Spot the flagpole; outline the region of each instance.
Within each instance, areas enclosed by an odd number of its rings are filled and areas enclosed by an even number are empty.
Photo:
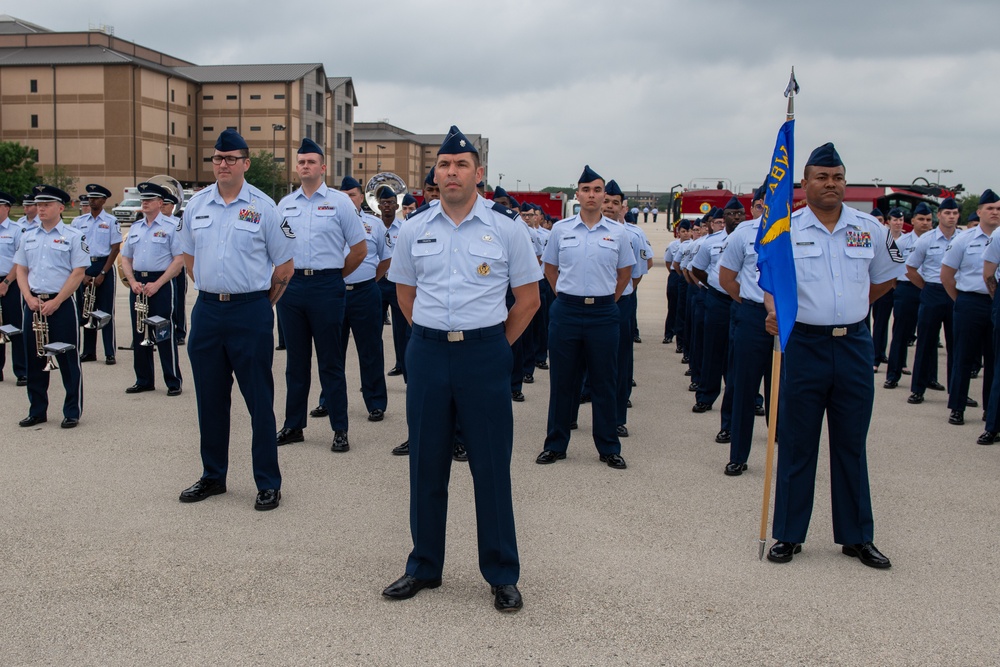
[[[771,387],[769,401],[768,435],[765,465],[765,474],[758,546],[758,560],[763,560],[766,543],[767,528],[771,496],[774,456],[777,431],[778,401],[780,384],[782,355],[780,337],[775,334],[773,342],[771,377]],[[793,66],[786,94],[788,100],[786,115],[786,122],[794,120],[794,96],[798,87],[795,79]]]

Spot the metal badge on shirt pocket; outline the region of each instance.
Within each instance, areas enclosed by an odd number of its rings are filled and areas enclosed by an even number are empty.
[[[472,257],[472,261],[477,264],[476,271],[479,276],[486,277],[491,274],[493,263],[502,260],[503,256],[503,251],[499,244],[495,243],[490,235],[486,235],[479,239],[475,239],[470,242],[469,247],[469,253]]]

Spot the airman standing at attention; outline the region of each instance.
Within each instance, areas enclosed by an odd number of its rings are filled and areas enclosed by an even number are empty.
[[[13,195],[0,191],[0,277],[0,325],[12,325],[23,332],[21,295],[14,265],[14,256],[19,246],[21,237],[24,232],[23,227],[8,217],[11,206],[16,199]],[[21,341],[13,341],[10,346],[12,366],[17,386],[25,386],[27,382],[27,370],[25,348]],[[4,380],[3,371],[5,365],[7,345],[0,345],[0,381]]]
[[[111,321],[101,329],[107,366],[116,364],[115,312],[115,263],[120,251],[122,237],[119,223],[113,215],[103,210],[107,198],[111,196],[110,190],[98,184],[87,184],[86,189],[90,205],[90,213],[73,219],[72,226],[83,232],[91,253],[91,266],[87,269],[77,306],[82,308],[83,290],[93,282],[96,286],[95,308],[111,314]],[[80,358],[81,362],[96,361],[96,349],[97,329],[83,329],[83,348]]]

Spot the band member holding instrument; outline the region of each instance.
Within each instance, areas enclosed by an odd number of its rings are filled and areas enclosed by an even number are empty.
[[[14,268],[13,259],[24,231],[23,227],[8,217],[11,206],[16,199],[13,195],[0,191],[0,325],[10,324],[22,330],[22,314],[21,297]],[[12,341],[10,347],[13,372],[16,377],[17,386],[25,386],[27,382],[27,374],[24,345],[19,341]],[[5,364],[7,345],[0,343],[0,381],[4,380],[3,371]]]
[[[23,318],[26,323],[36,316],[47,319],[46,342],[61,342],[75,345],[64,356],[59,366],[66,395],[63,407],[62,428],[76,427],[82,414],[82,377],[79,358],[79,327],[75,293],[83,280],[85,268],[91,265],[89,248],[81,231],[61,223],[61,215],[71,198],[63,191],[50,185],[37,185],[33,190],[34,200],[37,204],[40,225],[24,232],[14,258],[18,284],[24,301]],[[39,356],[36,338],[28,332],[23,332],[27,367],[27,389],[30,407],[28,416],[19,422],[20,427],[30,427],[47,421],[49,373],[43,370],[46,366],[44,356]]]
[[[185,304],[188,281],[183,268],[173,280],[174,299],[173,314],[174,337],[178,345],[184,345],[186,341],[187,329]],[[161,204],[161,214],[170,222],[174,223],[179,230],[182,223],[179,217],[173,215],[183,196],[182,190],[175,195],[167,190]]]
[[[92,284],[96,284],[96,298],[94,308],[111,314],[111,321],[101,330],[107,365],[116,364],[115,353],[116,347],[114,317],[115,291],[114,266],[121,246],[121,231],[117,218],[102,209],[111,193],[106,187],[96,184],[87,184],[86,189],[91,213],[75,218],[71,224],[82,232],[91,252],[91,265],[87,269],[83,284],[84,289]],[[97,329],[85,329],[83,336],[83,348],[80,358],[81,362],[96,361],[96,351]],[[82,306],[83,295],[82,290],[78,297]]]
[[[138,184],[143,218],[131,226],[122,253],[122,272],[129,281],[132,318],[132,342],[136,383],[125,390],[129,395],[154,390],[153,345],[143,345],[144,334],[138,333],[143,327],[136,308],[137,296],[145,297],[147,308],[144,316],[159,316],[168,319],[169,335],[163,340],[154,342],[158,351],[168,397],[180,395],[182,391],[173,316],[175,282],[173,278],[183,270],[183,257],[177,232],[177,224],[161,214],[161,204],[169,194],[165,188],[150,182]]]

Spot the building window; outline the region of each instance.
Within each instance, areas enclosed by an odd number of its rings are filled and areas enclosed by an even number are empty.
[[[211,156],[207,156],[203,158],[203,160],[204,162],[209,163],[211,162]]]
[[[364,146],[359,146],[358,149],[358,153],[361,154],[364,152]]]
[[[214,96],[212,95],[203,95],[203,101],[207,101],[214,100]]]
[[[322,115],[323,113],[323,98],[321,92],[315,92],[316,102],[316,113]]]
[[[323,85],[323,76],[322,72],[323,71],[318,68],[317,67],[316,74],[316,84],[319,85]]]
[[[345,103],[345,118],[347,123],[352,125],[352,108],[350,103]]]
[[[175,129],[175,123],[173,122],[171,122],[171,135],[175,135],[176,134]]]
[[[187,96],[187,106],[190,107],[191,105],[191,96],[189,93]]]
[[[29,83],[30,87],[30,92],[33,93],[37,93],[38,91],[38,81],[35,79],[31,79]]]
[[[214,127],[212,126],[204,126],[203,129],[204,132],[210,132],[214,131]]]
[[[283,157],[276,157],[275,156],[274,161],[279,163],[283,163],[285,162],[285,158]]]
[[[171,166],[172,168],[176,167],[175,160],[176,155],[171,155]]]
[[[227,95],[226,98],[228,100],[235,100],[237,99],[237,95]]]
[[[364,164],[361,162],[359,162],[358,165],[359,170],[363,171],[364,169]]]
[[[352,145],[352,135],[351,131],[347,130],[349,131],[345,131],[345,145],[349,150]]]
[[[275,100],[283,100],[285,99],[285,95],[283,94],[275,94],[274,97]]]
[[[192,162],[191,157],[188,157],[187,160],[187,168],[190,170],[192,167]]]
[[[312,111],[312,97],[310,94],[306,94],[306,111]]]
[[[306,138],[311,139],[312,139],[312,126],[310,125],[306,125]]]
[[[249,130],[253,132],[257,132],[261,131],[261,126],[251,126]]]
[[[38,115],[33,113],[30,117],[30,127],[33,128],[38,128],[39,126],[39,122]]]
[[[337,121],[342,121],[343,119],[343,109],[338,104],[337,109]]]
[[[317,140],[321,140],[324,138],[323,123],[321,122],[316,122],[315,127],[315,136]]]
[[[190,125],[188,125],[187,128],[187,137],[190,138],[191,136],[192,129]]]
[[[342,177],[342,162],[337,160],[336,165],[336,175],[338,178]]]
[[[339,149],[343,148],[342,147],[342,135],[339,133],[337,133],[336,138],[336,147]]]
[[[171,103],[175,102],[175,92],[172,88],[170,91],[170,99]]]
[[[261,95],[257,94],[253,95],[250,95],[250,99],[253,100],[259,100],[261,99]]]

